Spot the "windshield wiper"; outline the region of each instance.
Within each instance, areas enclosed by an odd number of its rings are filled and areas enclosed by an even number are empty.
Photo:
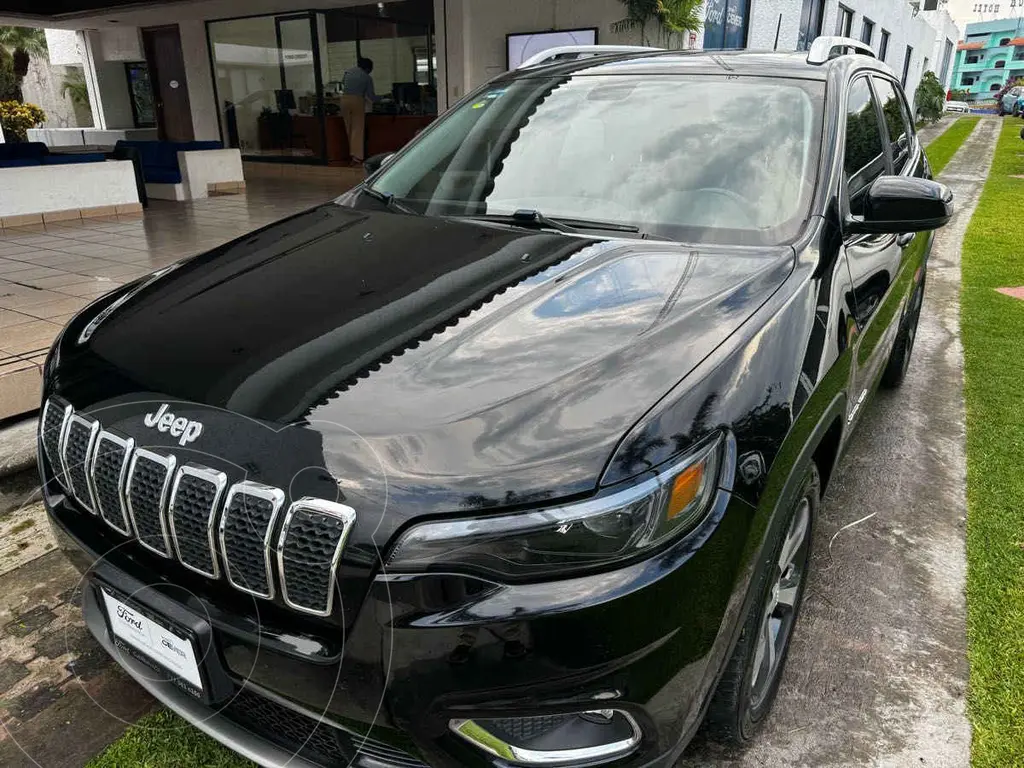
[[[374,199],[384,204],[389,209],[412,215],[421,215],[399,201],[393,193],[388,193],[382,192],[372,187],[364,186],[362,191]]]
[[[606,221],[567,217],[549,217],[534,209],[520,209],[511,214],[474,214],[458,217],[503,223],[516,226],[549,228],[564,232],[575,233],[586,230],[609,231],[631,233],[640,233],[639,226]]]

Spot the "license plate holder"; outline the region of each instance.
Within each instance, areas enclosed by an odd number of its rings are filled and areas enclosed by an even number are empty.
[[[214,641],[212,628],[208,622],[150,588],[134,593],[131,597],[105,583],[94,582],[97,603],[104,615],[110,639],[119,652],[127,655],[151,669],[163,679],[207,705],[228,699],[233,691],[233,686],[219,659]],[[126,616],[118,617],[118,607],[123,607]]]

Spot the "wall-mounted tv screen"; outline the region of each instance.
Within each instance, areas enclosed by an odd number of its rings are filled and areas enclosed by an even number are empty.
[[[597,45],[597,28],[580,29],[514,34],[507,35],[507,65],[509,69],[515,69],[525,60],[537,54],[555,47],[578,45]]]

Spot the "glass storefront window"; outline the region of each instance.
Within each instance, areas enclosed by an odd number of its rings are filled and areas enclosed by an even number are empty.
[[[210,21],[207,26],[224,145],[238,147],[247,159],[345,163],[351,158],[398,150],[436,116],[437,109],[432,0],[407,0],[330,10]],[[341,114],[344,76],[357,67],[360,59],[371,59],[375,101],[367,98],[363,148],[348,147],[351,134]]]
[[[244,156],[323,159],[322,129],[318,113],[318,88],[311,14],[284,16],[267,16],[212,22],[208,26],[225,145],[240,148]]]
[[[432,109],[436,113],[436,61],[432,32],[433,6],[430,0],[368,5],[324,12],[327,77],[328,86],[340,92],[346,71],[356,66],[360,57],[372,59],[375,93],[382,97],[373,111],[391,114],[423,114],[429,111],[428,101],[432,100]]]
[[[750,7],[750,0],[709,0],[706,4],[706,17],[704,27],[704,49],[736,49],[746,47],[747,23]]]

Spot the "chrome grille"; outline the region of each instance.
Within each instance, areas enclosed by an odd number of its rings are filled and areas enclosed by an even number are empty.
[[[63,483],[63,459],[61,453],[61,445],[64,431],[71,414],[71,405],[58,398],[51,398],[45,403],[40,424],[40,435],[43,448],[50,465],[58,481]]]
[[[124,491],[131,456],[134,446],[134,440],[130,438],[123,438],[104,430],[99,433],[91,462],[91,473],[96,510],[104,521],[112,528],[127,536],[131,536],[131,526],[128,516]]]
[[[66,486],[71,498],[125,536],[134,537],[149,550],[210,578],[219,578],[222,567],[232,587],[267,600],[276,595],[270,547],[286,495],[280,489],[245,480],[229,487],[226,474],[212,469],[187,464],[178,469],[176,456],[136,447],[134,440],[103,428],[93,417],[75,413],[71,404],[52,396],[44,405],[39,427],[39,441],[56,479]],[[321,617],[332,613],[338,562],[357,513],[348,506],[306,497],[290,506],[276,541],[276,566],[283,602],[295,610]]]
[[[284,493],[279,489],[246,481],[234,485],[229,492],[219,529],[221,548],[224,554],[227,578],[233,586],[249,594],[270,599],[274,593],[269,552],[269,546],[275,520],[284,500]]]
[[[79,504],[91,513],[96,514],[92,498],[89,474],[89,461],[99,429],[99,423],[92,418],[73,413],[66,428],[61,452],[68,482],[69,490]]]
[[[202,467],[186,465],[178,470],[172,489],[169,513],[170,529],[178,558],[187,568],[212,578],[219,578],[219,564],[215,553],[214,522],[227,481],[225,473]]]
[[[129,513],[138,539],[143,546],[164,557],[171,558],[171,552],[165,513],[168,493],[176,461],[175,457],[161,455],[145,449],[137,449],[132,457],[126,492]]]
[[[297,610],[320,616],[328,616],[332,609],[337,567],[344,544],[355,517],[355,511],[348,506],[310,498],[305,498],[292,504],[286,516],[278,542],[277,553],[283,598],[286,604]]]

